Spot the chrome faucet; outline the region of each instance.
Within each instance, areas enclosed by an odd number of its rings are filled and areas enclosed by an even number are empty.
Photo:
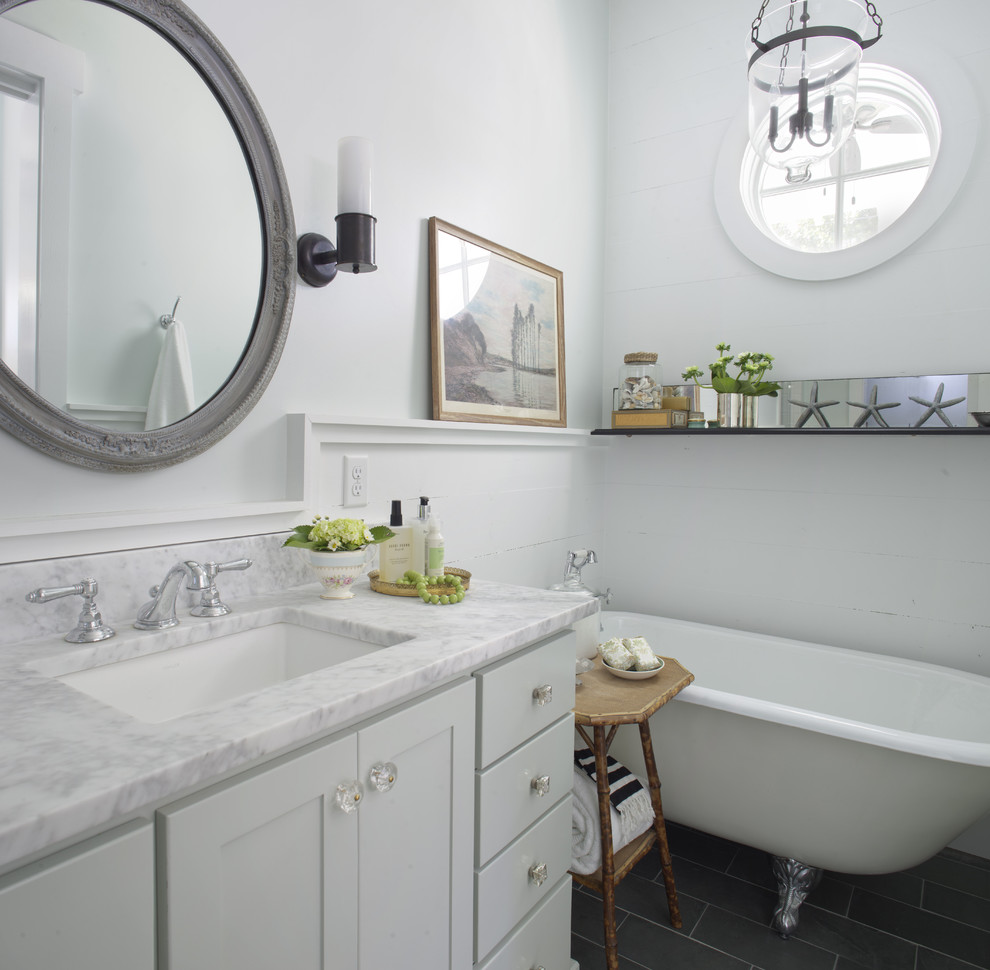
[[[70,587],[61,587],[39,588],[28,593],[25,598],[30,603],[46,603],[52,600],[71,595],[81,595],[84,602],[75,628],[63,637],[68,643],[86,643],[97,642],[114,636],[115,632],[109,625],[104,623],[94,597],[98,592],[98,585],[95,579],[87,578]]]
[[[598,599],[600,610],[612,600],[612,593],[610,589],[600,592],[593,589],[583,582],[581,571],[586,565],[592,565],[597,563],[597,556],[593,549],[580,549],[567,552],[565,575],[563,582],[550,587],[554,590],[583,592]]]
[[[142,630],[160,630],[172,627],[179,623],[176,613],[176,602],[179,586],[184,578],[188,580],[186,588],[193,591],[208,591],[212,584],[205,567],[194,561],[185,561],[177,564],[170,569],[162,583],[150,589],[149,594],[153,599],[142,606],[133,627]]]
[[[226,615],[231,612],[231,608],[221,601],[220,595],[216,583],[216,577],[219,572],[227,570],[245,570],[253,564],[253,560],[247,559],[242,559],[223,563],[207,562],[204,568],[206,579],[206,586],[188,587],[202,590],[199,604],[190,611],[191,615],[199,617],[216,617]]]

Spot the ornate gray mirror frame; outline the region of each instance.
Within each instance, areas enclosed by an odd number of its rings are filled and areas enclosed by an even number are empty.
[[[205,25],[178,0],[95,0],[136,18],[170,42],[194,67],[219,101],[244,152],[257,195],[263,236],[262,269],[258,308],[249,340],[239,362],[227,383],[197,411],[172,425],[153,431],[119,433],[78,421],[30,389],[0,360],[0,428],[53,458],[96,470],[130,472],[159,468],[181,462],[207,450],[234,429],[257,402],[274,374],[288,331],[295,289],[295,231],[288,189],[277,148],[262,111],[236,65]],[[1,14],[31,0],[0,0]]]

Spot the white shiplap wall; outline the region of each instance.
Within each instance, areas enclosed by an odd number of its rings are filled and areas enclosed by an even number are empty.
[[[708,364],[720,339],[740,350],[763,350],[777,356],[777,375],[789,378],[990,371],[990,277],[990,183],[986,123],[990,115],[990,6],[979,0],[891,0],[879,5],[886,37],[910,45],[945,39],[974,88],[983,120],[970,175],[940,221],[905,252],[871,271],[821,284],[783,279],[758,268],[732,247],[718,220],[712,195],[715,161],[730,120],[744,108],[748,27],[760,4],[721,0],[701,4],[611,0],[610,116],[603,413],[624,352],[656,349],[670,381],[688,364]],[[707,439],[697,437],[616,439],[607,458],[605,527],[608,581],[617,592],[616,606],[923,659],[990,675],[990,443],[987,439],[818,437]],[[883,39],[870,54],[883,60]]]

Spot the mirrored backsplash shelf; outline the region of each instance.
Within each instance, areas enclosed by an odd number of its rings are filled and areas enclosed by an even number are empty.
[[[601,435],[682,434],[762,434],[808,432],[919,435],[954,433],[977,433],[990,431],[990,374],[958,374],[903,377],[830,379],[782,382],[777,398],[760,397],[758,426],[743,428],[600,428],[591,433]],[[715,418],[716,396],[713,391],[686,385],[679,389],[693,399],[691,409],[704,412],[707,419]]]

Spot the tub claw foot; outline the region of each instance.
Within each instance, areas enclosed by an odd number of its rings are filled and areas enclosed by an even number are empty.
[[[798,909],[811,891],[819,884],[823,873],[822,869],[809,866],[796,860],[776,856],[772,858],[772,869],[778,883],[779,893],[778,901],[770,926],[784,939],[789,938],[798,926]]]

